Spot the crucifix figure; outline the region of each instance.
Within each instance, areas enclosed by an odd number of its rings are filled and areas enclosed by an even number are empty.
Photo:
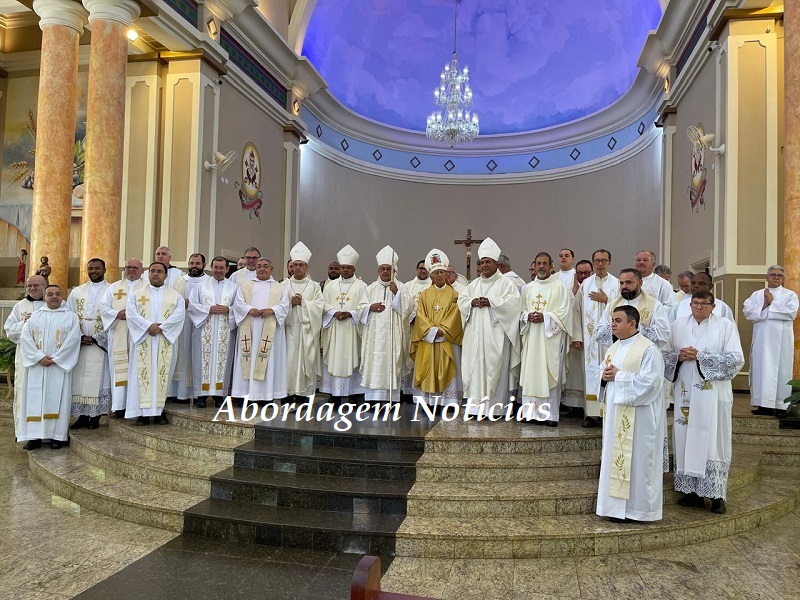
[[[340,295],[335,298],[339,303],[340,304],[340,308],[343,309],[344,305],[351,300],[350,299],[343,291]]]
[[[127,296],[127,293],[120,288],[113,296],[118,300],[119,300],[123,297]]]
[[[466,239],[454,240],[454,244],[459,245],[464,245],[467,253],[467,263],[466,276],[468,280],[471,280],[471,267],[472,245],[478,245],[485,240],[479,239],[472,239],[471,229],[467,229]]]

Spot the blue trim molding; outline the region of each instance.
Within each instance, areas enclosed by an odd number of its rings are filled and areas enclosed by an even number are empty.
[[[228,53],[230,61],[242,70],[257,86],[263,90],[283,108],[288,110],[288,90],[270,73],[237,41],[223,27],[220,37],[220,43],[223,49]]]
[[[198,26],[198,18],[199,10],[198,3],[194,0],[165,0],[165,3],[176,11],[179,15],[185,19],[195,28]]]

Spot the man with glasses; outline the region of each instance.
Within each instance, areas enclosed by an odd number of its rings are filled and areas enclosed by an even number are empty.
[[[713,314],[716,298],[707,290],[692,293],[691,304],[691,315],[679,318],[672,324],[669,343],[665,356],[665,376],[674,383],[675,404],[673,435],[673,451],[675,463],[675,490],[685,494],[677,504],[693,507],[704,507],[704,498],[711,498],[711,511],[722,515],[726,510],[725,503],[732,448],[732,413],[733,395],[731,382],[743,365],[744,358],[736,325],[733,321]]]
[[[245,266],[234,273],[229,279],[240,286],[246,281],[254,281],[257,279],[256,272],[256,265],[258,260],[261,256],[260,251],[254,247],[250,247],[245,250],[244,255]]]
[[[754,323],[750,357],[750,381],[752,413],[758,415],[774,415],[782,418],[787,415],[785,399],[791,394],[791,386],[787,384],[792,378],[794,339],[792,323],[798,313],[798,297],[796,293],[783,287],[785,271],[781,265],[773,265],[768,269],[765,288],[755,292],[744,302],[743,313],[746,318]]]
[[[700,291],[712,292],[712,276],[705,272],[700,272],[692,276],[690,287],[692,293]],[[690,294],[670,309],[670,323],[678,319],[684,317],[689,316],[691,312],[690,304],[691,300],[691,294]],[[734,321],[734,316],[730,307],[721,300],[716,297],[713,314]]]
[[[26,285],[26,294],[24,298],[16,303],[4,325],[4,329],[8,338],[17,345],[15,356],[15,368],[13,410],[13,415],[16,437],[20,435],[20,407],[24,392],[23,384],[25,372],[23,365],[21,347],[19,346],[20,338],[24,324],[29,320],[30,316],[45,305],[43,298],[46,282],[41,275],[33,275],[28,278]]]
[[[691,271],[684,271],[679,274],[677,280],[679,288],[675,295],[675,302],[678,303],[690,296],[692,292],[691,287],[692,279],[695,274]]]

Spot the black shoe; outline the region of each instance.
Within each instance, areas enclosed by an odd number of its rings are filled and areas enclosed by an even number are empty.
[[[627,522],[627,519],[623,518],[609,517],[607,517],[608,520],[614,523],[623,523]]]
[[[79,429],[84,428],[89,426],[90,422],[90,418],[86,415],[80,415],[76,421],[76,422],[71,425],[70,429]]]
[[[674,403],[670,403],[667,409],[667,411],[673,411],[674,409]]]
[[[681,506],[690,507],[704,507],[704,499],[698,495],[694,493],[689,493],[680,498],[677,503]]]
[[[783,419],[788,417],[788,411],[786,410],[776,410],[775,412],[775,416],[780,419]]]
[[[89,422],[87,426],[87,429],[97,429],[99,428],[100,416],[96,416],[89,419]]]
[[[222,407],[223,403],[224,402],[222,398],[216,398],[215,396],[214,400],[215,408],[219,408]]]
[[[726,507],[725,503],[723,499],[712,499],[711,508],[711,512],[718,514],[726,514]]]
[[[124,418],[125,414],[125,410],[123,409],[119,410],[117,410],[113,411],[114,417],[117,418]]]
[[[162,414],[154,418],[154,424],[158,425],[162,425],[169,424],[169,422],[165,414],[163,412]]]
[[[750,411],[753,415],[768,416],[775,416],[775,410],[771,408],[762,407],[759,407]]]
[[[23,447],[24,450],[29,450],[27,451],[34,450],[42,447],[42,440],[40,439],[36,439],[38,440],[29,440]]]
[[[202,397],[195,399],[195,407],[198,408],[206,408],[206,399]]]
[[[584,418],[581,425],[583,428],[589,428],[598,427],[600,424],[597,419],[596,419],[592,417],[584,417]]]
[[[50,447],[50,448],[54,450],[61,449],[65,444],[65,442],[57,440],[51,440]]]
[[[558,426],[558,422],[557,421],[547,420],[546,422],[545,420],[545,425],[549,427],[556,427]]]
[[[136,419],[135,425],[139,426],[143,426],[150,425],[150,417],[141,416]]]

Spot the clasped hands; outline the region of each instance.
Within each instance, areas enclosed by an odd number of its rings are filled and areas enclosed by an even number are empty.
[[[369,310],[371,312],[384,312],[386,308],[384,304],[380,302],[376,302],[376,303],[371,304]]]
[[[347,311],[339,311],[334,314],[334,319],[341,321],[347,320],[348,318],[352,318],[352,316],[351,312]]]
[[[228,306],[215,304],[211,306],[209,310],[209,314],[215,315],[224,314],[228,314],[230,310]]]
[[[302,295],[300,294],[294,294],[291,298],[291,305],[293,306],[297,306],[302,304]]]
[[[251,308],[248,313],[249,316],[254,317],[258,317],[265,318],[274,315],[274,311],[270,308],[260,309],[255,308]]]
[[[615,376],[619,370],[615,365],[609,365],[603,370],[602,375],[602,381],[611,381],[615,380]]]
[[[38,361],[38,364],[45,367],[48,367],[56,363],[55,362],[52,358],[48,357],[50,356],[46,356],[44,357]]]
[[[678,357],[679,362],[688,362],[696,361],[698,352],[696,348],[690,346],[681,349]]]
[[[478,298],[474,298],[471,302],[471,306],[480,308],[487,307],[491,306],[489,299],[485,297],[480,297]]]
[[[539,312],[530,312],[527,319],[529,323],[544,323],[544,317],[543,313]]]
[[[769,288],[765,288],[764,291],[764,302],[762,310],[770,305],[774,301],[774,297]]]
[[[82,335],[81,338],[81,346],[87,346],[92,345],[96,343],[96,340],[91,336],[86,335]]]

